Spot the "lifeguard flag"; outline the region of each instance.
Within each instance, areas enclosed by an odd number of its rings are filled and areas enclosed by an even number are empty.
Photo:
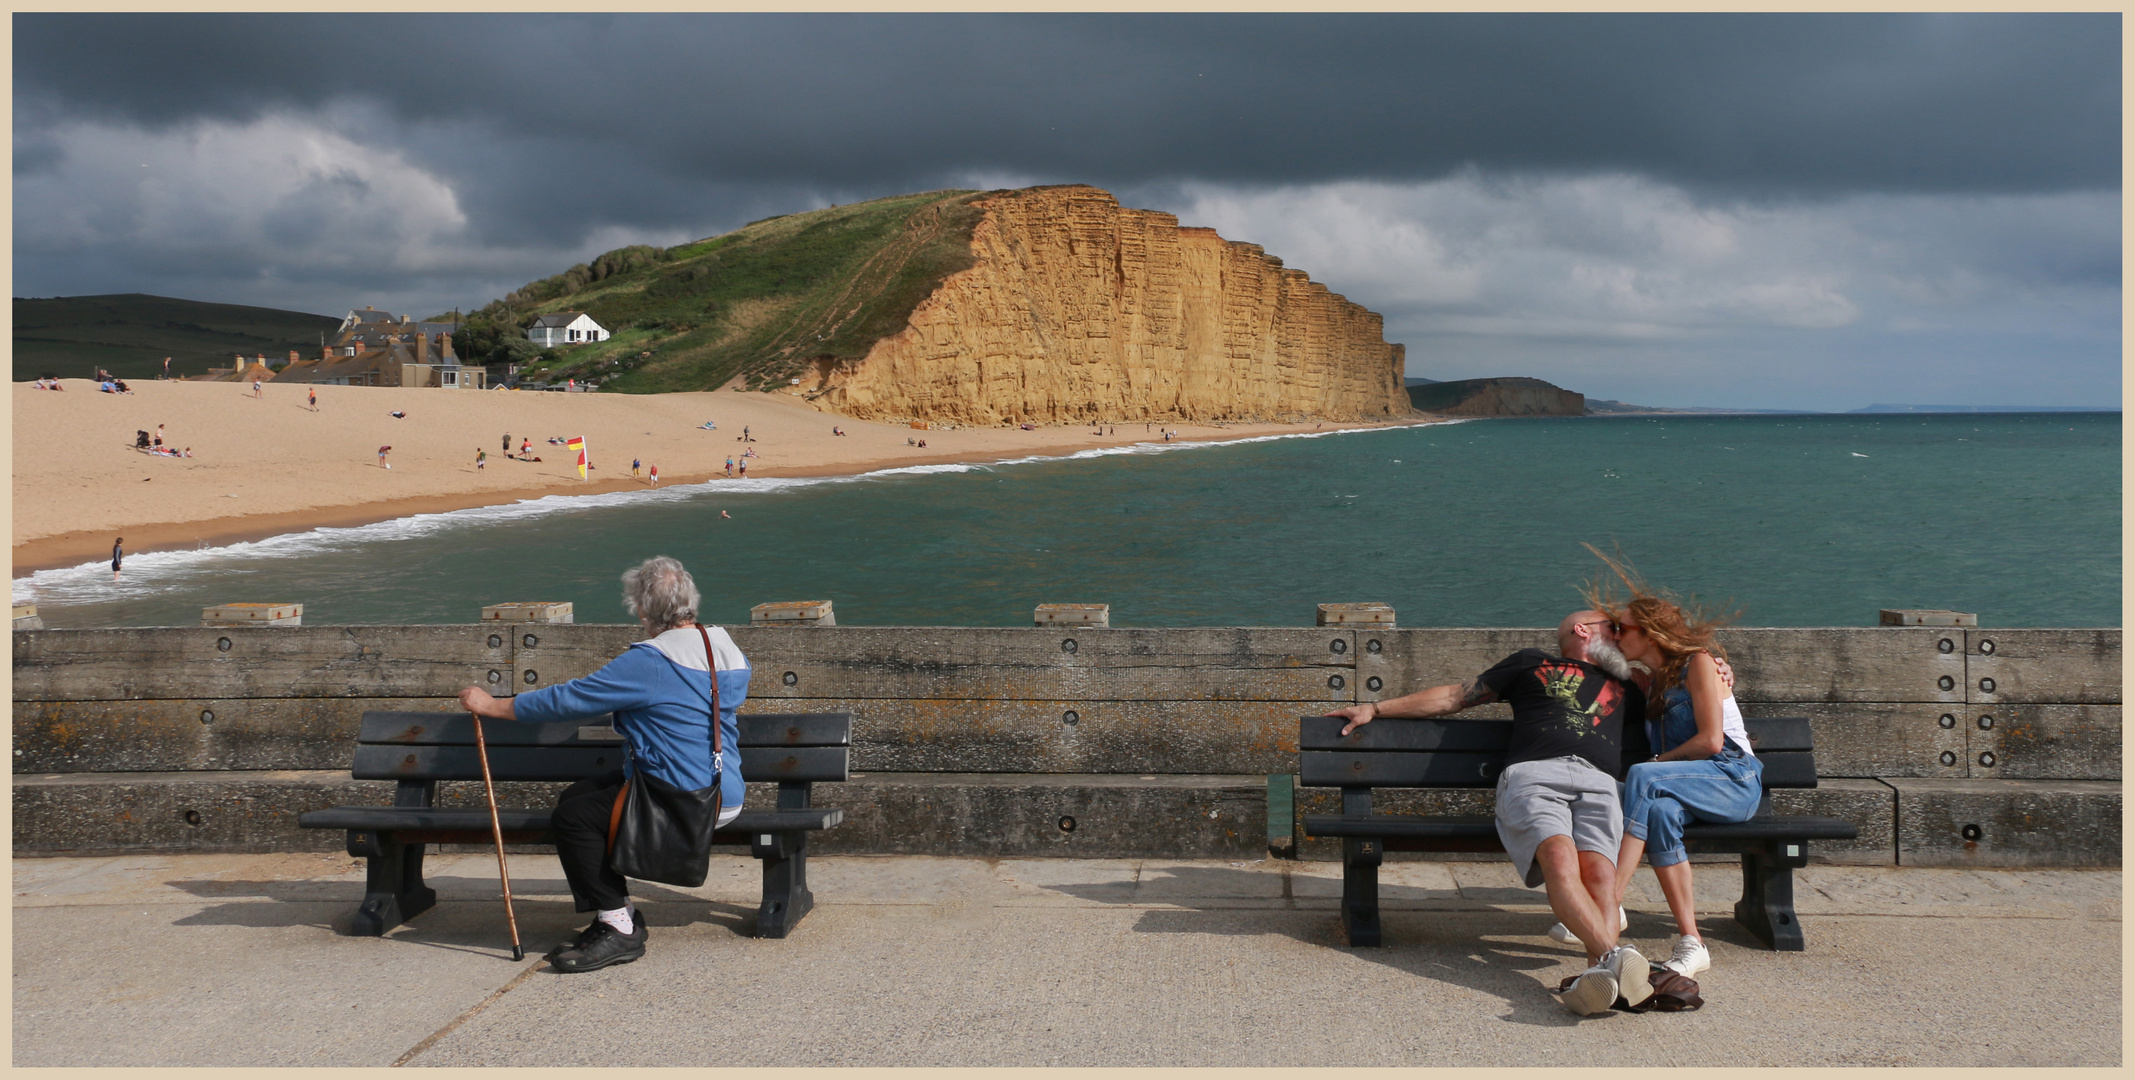
[[[577,454],[576,462],[578,474],[581,480],[586,479],[588,462],[584,437],[573,437],[568,442],[567,446]]]

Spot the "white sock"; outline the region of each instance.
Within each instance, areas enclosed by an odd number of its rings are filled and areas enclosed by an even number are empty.
[[[612,910],[601,910],[598,914],[599,921],[607,923],[624,935],[631,935],[634,930],[633,910],[626,903],[626,907]]]

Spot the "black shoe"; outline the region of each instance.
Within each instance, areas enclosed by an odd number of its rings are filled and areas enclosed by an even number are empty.
[[[546,954],[545,958],[552,960],[558,955],[567,951],[582,950],[593,941],[603,923],[596,918],[592,924],[577,933],[574,938],[557,944]]]
[[[548,958],[552,968],[560,972],[573,973],[592,971],[612,965],[634,961],[644,955],[648,929],[641,917],[635,922],[632,934],[624,935],[606,922],[597,921],[592,930],[595,937],[582,947],[564,950]]]

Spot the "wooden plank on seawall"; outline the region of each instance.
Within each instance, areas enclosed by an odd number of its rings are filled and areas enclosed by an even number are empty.
[[[511,643],[488,627],[461,626],[348,626],[49,630],[14,635],[14,699],[18,701],[287,697],[412,697],[449,695],[466,685],[500,685],[511,666]]]
[[[1967,650],[1967,687],[1971,703],[2119,703],[2122,699],[2122,632],[2118,629],[1973,629],[1963,631]]]
[[[1885,776],[1966,777],[1967,747],[1963,705],[1951,703],[1903,702],[1806,703],[1745,701],[1740,704],[1746,717],[1806,716],[1810,719],[1817,770],[1820,776],[1865,778]]]
[[[807,709],[853,713],[853,768],[858,771],[1010,773],[1162,773],[1237,774],[1287,772],[1295,769],[1298,714],[1339,707],[1347,702],[1263,702],[1075,700],[1020,701],[928,698],[808,700]],[[800,704],[770,699],[751,699],[742,713],[781,711]]]
[[[2123,754],[2122,707],[2118,705],[2057,704],[1970,705],[1962,731],[1969,740],[1970,777],[2018,780],[2121,780]]]
[[[446,697],[392,698],[279,697],[76,701],[18,701],[13,704],[14,768],[17,773],[40,773],[346,769],[364,711],[401,710],[450,715],[458,712],[456,701]]]
[[[1261,701],[1350,700],[1354,691],[1353,632],[1345,630],[1237,628],[1107,629],[906,627],[791,631],[775,628],[734,629],[734,637],[752,663],[751,698],[956,698],[978,700],[1041,700],[1064,699]]]

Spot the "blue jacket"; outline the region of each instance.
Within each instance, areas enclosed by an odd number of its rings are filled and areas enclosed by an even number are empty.
[[[709,723],[711,688],[702,639],[695,628],[680,628],[634,644],[591,675],[518,695],[514,700],[515,717],[522,722],[551,722],[590,718],[613,711],[616,728],[630,748],[624,771],[639,770],[688,791],[710,786],[715,770]],[[723,629],[709,626],[719,683],[721,749],[716,767],[721,782],[721,808],[741,807],[744,791],[738,749],[737,707],[745,700],[750,673],[747,661]]]

